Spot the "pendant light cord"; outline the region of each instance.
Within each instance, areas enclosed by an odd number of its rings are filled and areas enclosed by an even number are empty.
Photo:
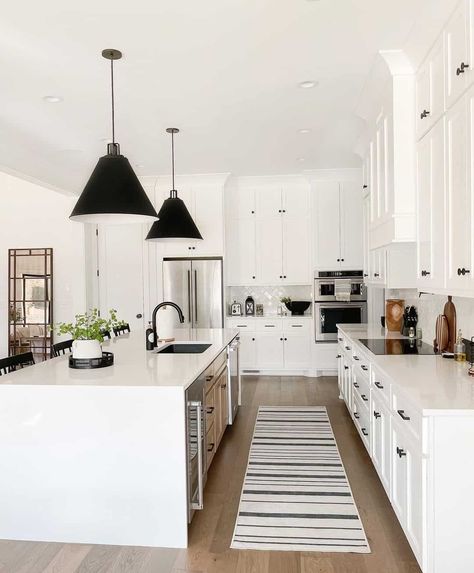
[[[173,192],[175,189],[175,166],[174,147],[174,132],[171,133],[172,141],[172,186]]]
[[[112,143],[115,144],[115,113],[114,84],[114,74],[113,59],[111,59],[111,108],[112,130]]]

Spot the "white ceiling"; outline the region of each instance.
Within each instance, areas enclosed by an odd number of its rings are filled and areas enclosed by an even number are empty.
[[[170,125],[182,129],[176,140],[178,173],[230,172],[240,175],[294,173],[306,169],[358,166],[359,160],[352,150],[363,127],[354,112],[362,86],[379,49],[402,48],[425,0],[134,0],[85,0],[70,2],[63,0],[44,0],[25,4],[19,1],[3,3],[0,24],[0,165],[65,190],[80,191],[100,155],[104,155],[110,130],[108,63],[99,56],[103,48],[119,48],[125,55],[116,65],[116,108],[117,138],[124,153],[142,176],[169,172],[169,136],[163,131]],[[320,82],[314,89],[300,89],[297,84],[307,79]],[[42,100],[45,95],[60,95],[64,101],[52,105]],[[309,134],[297,133],[302,127],[312,130]]]

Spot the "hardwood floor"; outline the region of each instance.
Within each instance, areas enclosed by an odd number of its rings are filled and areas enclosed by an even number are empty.
[[[0,541],[0,573],[373,573],[415,573],[420,571],[365,449],[360,440],[343,403],[338,399],[336,378],[256,377],[245,377],[243,385],[243,405],[234,426],[228,428],[211,467],[205,491],[205,510],[196,514],[190,529],[190,545],[187,550],[155,549],[128,547],[98,546],[8,541]],[[372,554],[242,551],[229,549],[258,405],[326,405],[332,426],[371,548]]]

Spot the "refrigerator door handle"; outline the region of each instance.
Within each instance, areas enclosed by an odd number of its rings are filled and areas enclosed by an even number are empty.
[[[197,270],[194,270],[194,307],[195,321],[196,325],[198,321],[198,303],[197,282]]]
[[[188,285],[187,283],[188,289],[188,322],[192,322],[191,305],[191,272],[189,269],[187,272],[187,277]]]

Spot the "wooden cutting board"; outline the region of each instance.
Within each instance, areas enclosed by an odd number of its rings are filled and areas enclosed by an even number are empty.
[[[446,318],[448,329],[448,343],[447,350],[450,352],[454,352],[454,347],[456,340],[457,331],[456,316],[456,311],[454,303],[452,301],[452,297],[448,295],[448,300],[444,307],[444,315]]]

